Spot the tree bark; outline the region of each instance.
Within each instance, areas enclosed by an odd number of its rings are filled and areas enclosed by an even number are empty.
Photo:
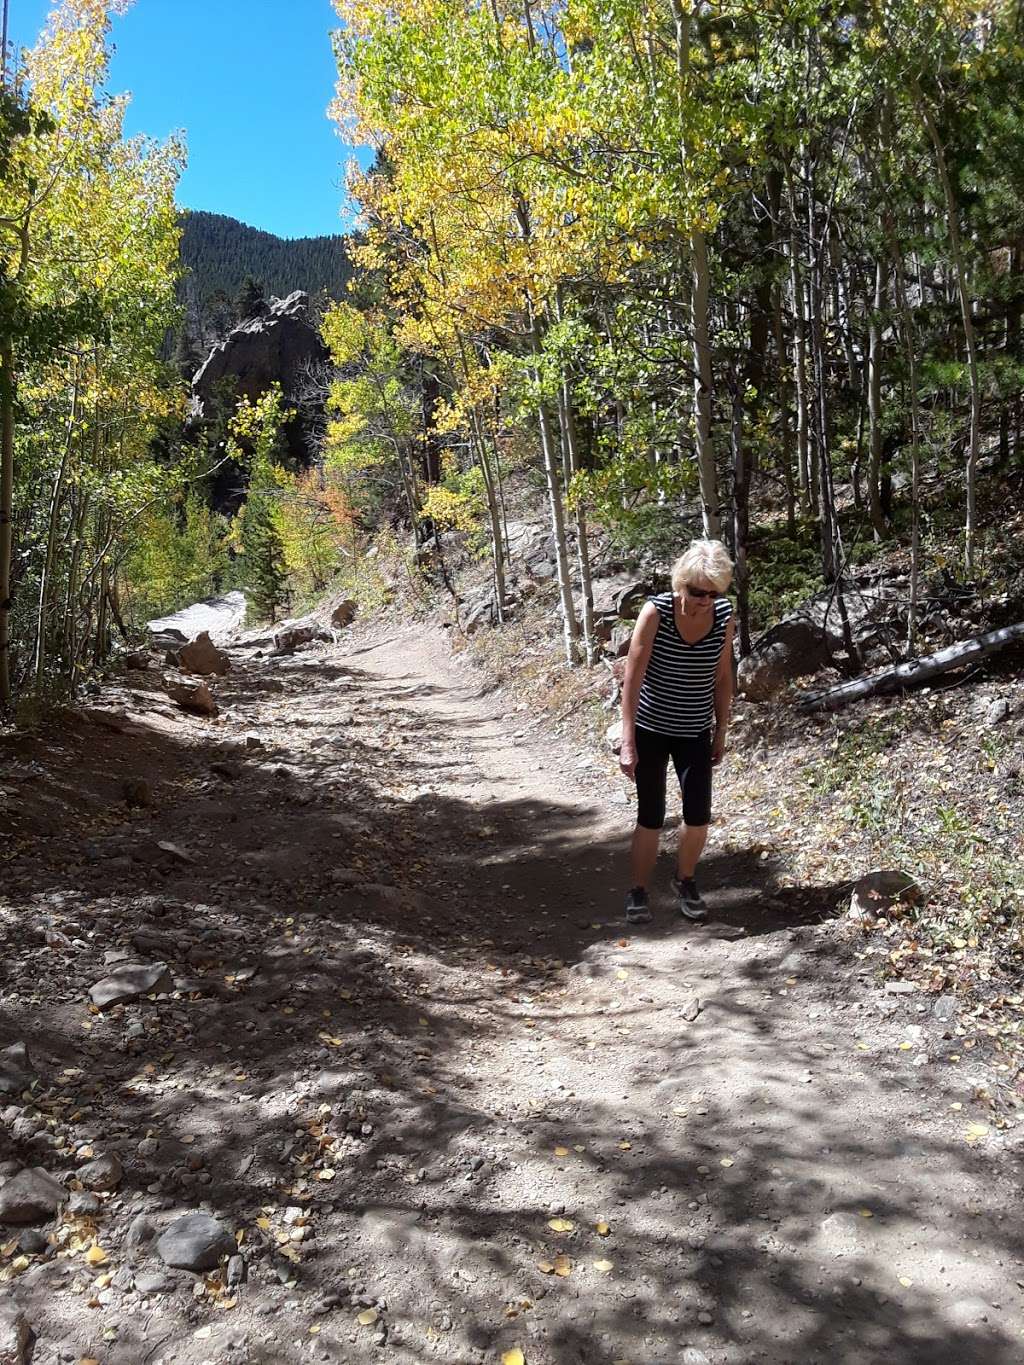
[[[799,704],[802,711],[835,710],[851,701],[880,693],[890,692],[917,685],[943,673],[975,662],[1019,640],[1024,640],[1024,621],[954,645],[923,658],[910,660],[897,666],[842,683],[821,693],[805,694]]]
[[[716,539],[721,535],[721,520],[717,473],[711,430],[713,389],[710,334],[710,275],[706,235],[698,228],[689,233],[692,287],[691,294],[691,312],[694,391],[693,403],[695,448],[705,537]],[[691,67],[690,56],[693,13],[678,0],[672,0],[672,9],[675,21],[678,100],[682,116]],[[681,173],[687,176],[690,159],[689,148],[684,134],[679,149]]]
[[[542,396],[538,403],[538,422],[556,558],[557,577],[563,621],[563,632],[566,660],[572,667],[579,663],[578,650],[579,630],[568,563],[564,508],[559,455],[556,449],[556,438],[547,404]],[[536,318],[532,314],[528,319],[528,334],[533,354],[539,357],[541,350],[541,339]],[[533,369],[534,382],[540,383],[539,370]]]
[[[982,402],[976,339],[958,218],[958,208],[945,154],[935,121],[919,84],[915,78],[913,88],[919,111],[931,141],[945,201],[949,239],[968,361],[971,415],[966,466],[965,565],[969,577],[974,574],[977,528],[976,501],[977,462],[980,455]]]
[[[887,533],[881,504],[880,483],[882,452],[881,406],[881,358],[882,336],[881,312],[885,274],[882,259],[876,261],[868,344],[868,375],[867,396],[869,435],[869,513],[876,540],[882,541]]]
[[[0,712],[9,712],[12,702],[12,690],[10,660],[10,616],[12,605],[13,513],[14,475],[14,346],[10,335],[5,335],[0,342]]]

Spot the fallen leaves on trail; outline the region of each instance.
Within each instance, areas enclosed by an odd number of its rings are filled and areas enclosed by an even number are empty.
[[[734,1165],[734,1159],[727,1157],[720,1159],[720,1164],[722,1167],[729,1168]]]
[[[990,1130],[988,1124],[977,1122],[970,1123],[965,1131],[965,1141],[969,1143],[973,1143],[989,1135]]]
[[[859,1215],[863,1218],[869,1219],[874,1217],[873,1211],[869,1209],[864,1208],[859,1210]]]
[[[107,1253],[95,1242],[87,1251],[85,1259],[90,1266],[97,1266],[105,1264],[109,1259]]]
[[[570,1220],[561,1217],[549,1219],[548,1225],[553,1231],[563,1233],[568,1233],[575,1230],[575,1224]]]
[[[504,1352],[501,1357],[502,1365],[526,1365],[526,1359],[522,1350],[518,1347]]]
[[[363,1326],[369,1326],[374,1324],[378,1321],[379,1315],[378,1309],[374,1308],[370,1308],[362,1311],[357,1318],[357,1322]]]
[[[898,1279],[899,1284],[907,1289],[912,1286],[914,1282],[910,1279],[901,1275]]]
[[[568,1256],[564,1254],[560,1254],[555,1257],[553,1265],[553,1273],[557,1276],[564,1278],[570,1275],[573,1267],[572,1262]]]
[[[602,1273],[609,1273],[613,1268],[613,1263],[606,1259],[600,1259],[593,1262],[593,1268]]]
[[[595,1226],[595,1230],[599,1236],[604,1237],[608,1236],[611,1231],[610,1225],[603,1221],[597,1223]]]
[[[563,1146],[556,1146],[553,1153],[558,1157],[568,1157],[570,1154],[570,1150]]]

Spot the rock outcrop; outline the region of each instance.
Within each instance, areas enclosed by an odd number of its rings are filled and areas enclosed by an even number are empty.
[[[303,291],[295,291],[283,299],[273,299],[264,315],[247,319],[232,330],[224,341],[217,344],[193,379],[192,388],[204,416],[209,416],[211,404],[222,388],[228,388],[235,397],[243,395],[254,400],[277,382],[288,399],[300,394],[308,367],[326,363],[330,357],[318,331],[310,318],[308,295]]]
[[[792,680],[811,674],[845,656],[845,647],[839,609],[832,594],[825,593],[809,600],[755,640],[751,653],[739,663],[737,679],[738,690],[750,701],[764,701],[773,698]],[[877,647],[880,637],[897,614],[898,584],[885,587],[871,587],[848,592],[844,600],[852,636],[859,650],[870,651]]]

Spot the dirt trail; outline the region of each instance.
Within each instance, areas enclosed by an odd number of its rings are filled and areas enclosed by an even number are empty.
[[[31,910],[72,942],[73,965],[35,950],[31,981],[5,995],[0,1047],[31,1030],[41,1054],[69,1069],[57,1108],[41,1097],[13,1144],[17,1162],[59,1168],[84,1142],[122,1155],[126,1181],[95,1217],[97,1235],[122,1277],[96,1291],[76,1258],[35,1259],[14,1285],[41,1338],[36,1362],[90,1357],[107,1364],[300,1361],[495,1362],[518,1346],[529,1365],[902,1363],[1011,1365],[1024,1354],[1018,1166],[1004,1134],[965,1141],[985,1074],[958,1061],[948,1028],[912,996],[891,996],[821,918],[826,890],[779,891],[757,855],[709,853],[705,867],[715,922],[700,929],[674,920],[665,894],[649,931],[626,933],[621,922],[622,866],[629,812],[611,762],[548,737],[515,701],[484,694],[430,633],[397,629],[278,662],[236,650],[221,726],[169,719],[135,693],[136,733],[113,737],[93,785],[118,784],[144,754],[160,797],[85,847],[73,828],[13,858],[7,956],[17,958],[16,916]],[[178,1271],[163,1291],[140,1294],[125,1231],[138,1213],[160,1220],[205,1207],[243,1234],[250,1282],[195,1295],[195,1277]],[[140,932],[174,966],[178,994],[88,1018],[84,994],[112,952],[136,948]],[[70,742],[81,762],[92,742],[88,733]]]

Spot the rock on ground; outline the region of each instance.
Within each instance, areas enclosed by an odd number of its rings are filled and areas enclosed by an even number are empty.
[[[172,1268],[196,1271],[215,1269],[222,1257],[232,1255],[236,1249],[235,1239],[222,1223],[208,1213],[193,1213],[177,1218],[157,1241],[156,1248],[162,1260]]]
[[[147,964],[125,964],[113,973],[97,982],[90,990],[90,998],[98,1008],[105,1009],[153,993],[161,993],[173,990],[173,978],[165,963]]]
[[[182,680],[164,677],[164,688],[171,700],[183,709],[211,717],[217,716],[219,710],[211,692],[204,683],[192,683]]]
[[[848,913],[851,918],[857,919],[881,916],[892,912],[895,906],[902,902],[912,903],[920,891],[914,878],[898,870],[882,869],[867,874],[858,881],[854,888]]]
[[[0,1095],[18,1095],[35,1079],[27,1048],[24,1042],[17,1042],[0,1052]]]
[[[14,1300],[10,1297],[0,1301],[0,1365],[29,1365],[33,1352],[35,1335],[27,1319]]]
[[[202,631],[194,640],[181,648],[178,655],[180,666],[184,672],[201,675],[223,675],[230,671],[230,660],[226,652],[214,645],[207,631]]]
[[[76,1174],[78,1180],[88,1191],[112,1191],[118,1188],[123,1178],[123,1165],[115,1153],[108,1153],[95,1158],[79,1168]]]
[[[23,1225],[49,1220],[68,1198],[68,1191],[43,1168],[35,1167],[22,1170],[0,1187],[0,1223],[12,1225]]]

